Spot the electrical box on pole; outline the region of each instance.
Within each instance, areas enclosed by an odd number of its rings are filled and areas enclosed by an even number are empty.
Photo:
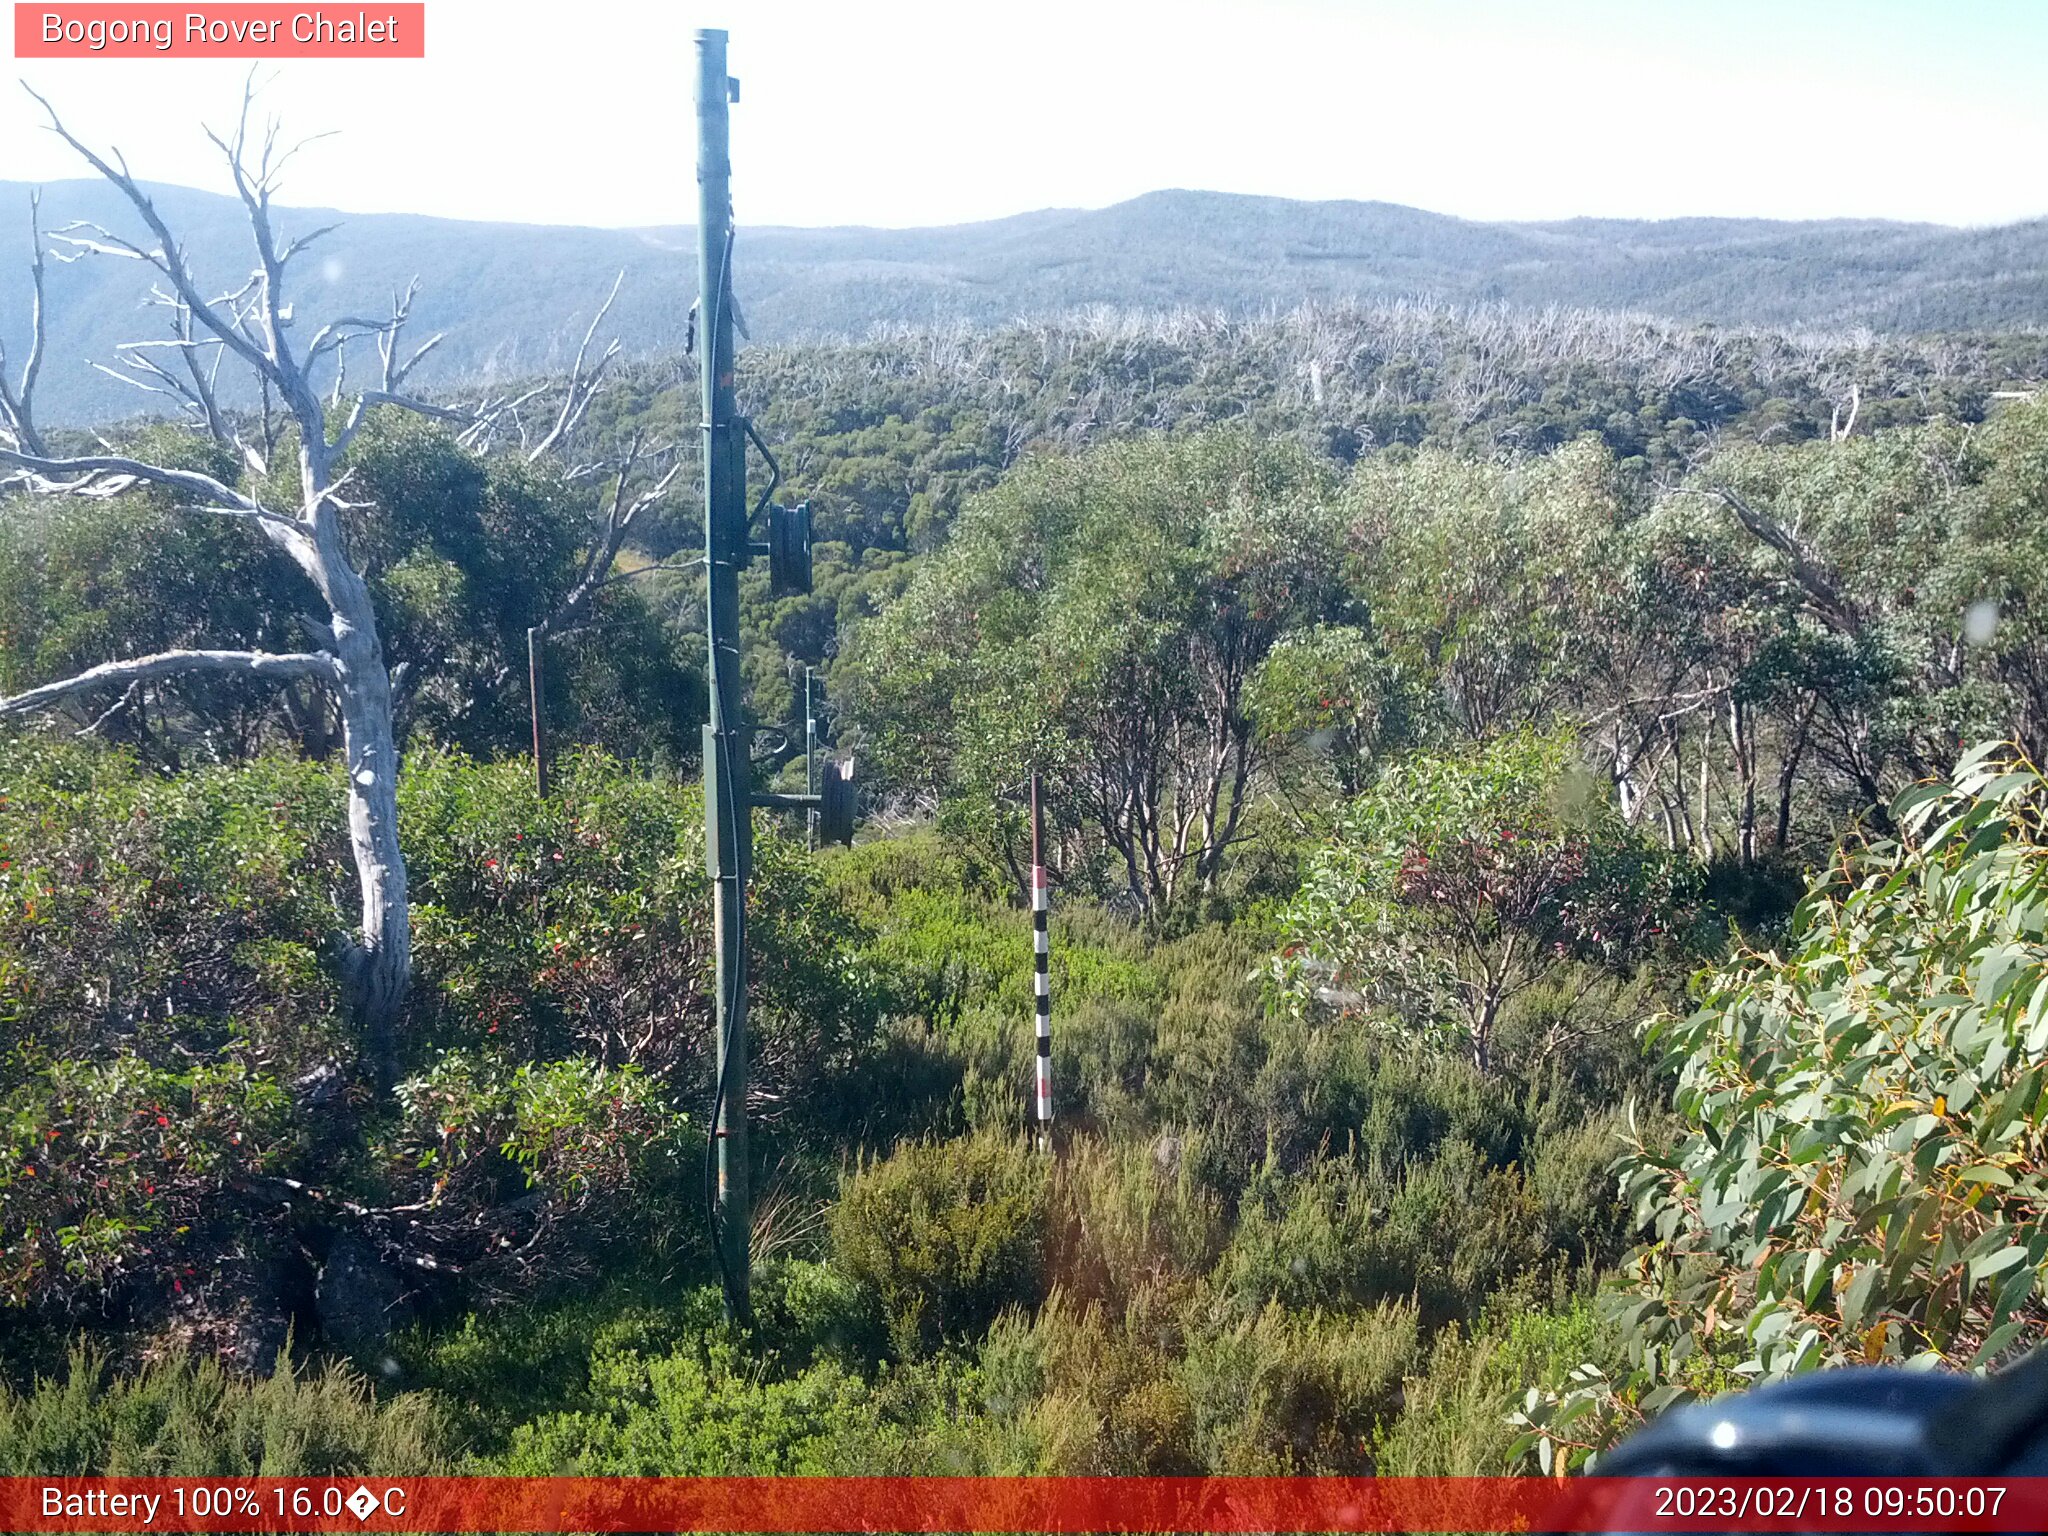
[[[727,33],[706,28],[696,33],[699,212],[699,289],[695,346],[699,368],[704,493],[709,717],[702,733],[707,865],[712,882],[715,934],[714,998],[716,1087],[707,1154],[707,1195],[728,1313],[741,1320],[748,1315],[750,1263],[749,1171],[745,1111],[748,1066],[746,1020],[748,981],[746,901],[751,868],[751,810],[758,805],[815,812],[822,837],[851,842],[858,794],[851,762],[828,764],[818,792],[795,796],[756,793],[753,789],[750,729],[744,716],[738,579],[757,554],[768,556],[771,589],[778,595],[809,593],[813,577],[809,505],[785,508],[771,501],[780,476],[772,455],[736,404],[732,260],[735,245],[730,193],[729,108],[739,100],[738,82],[727,72]],[[750,516],[746,495],[746,450],[751,441],[771,470],[768,485]],[[750,524],[765,511],[767,538],[755,541]]]

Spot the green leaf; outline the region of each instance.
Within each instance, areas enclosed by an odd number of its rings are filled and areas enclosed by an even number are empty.
[[[1988,1277],[2002,1272],[2023,1261],[2027,1256],[2026,1249],[2020,1245],[2012,1245],[1993,1254],[1970,1260],[1968,1267],[1969,1282],[1973,1285]]]
[[[1964,1169],[1957,1175],[1961,1182],[2012,1189],[2014,1183],[2012,1176],[2002,1168],[1988,1164],[1977,1164]]]
[[[1877,1264],[1867,1264],[1858,1267],[1853,1280],[1840,1297],[1839,1314],[1844,1324],[1851,1327],[1859,1327],[1863,1322],[1875,1284],[1881,1272]]]
[[[1974,1368],[1987,1367],[2001,1353],[2027,1330],[2028,1324],[2025,1319],[2013,1318],[2001,1324],[1988,1335],[1972,1359],[1971,1363]]]

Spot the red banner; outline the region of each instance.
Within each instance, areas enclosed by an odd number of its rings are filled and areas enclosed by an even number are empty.
[[[425,6],[422,0],[364,5],[300,5],[261,3],[172,4],[40,3],[18,0],[14,7],[14,52],[19,58],[316,58],[423,58],[425,54]]]
[[[1113,1478],[364,1478],[341,1479],[0,1478],[0,1528],[16,1532],[794,1532],[1449,1532],[1453,1531],[1656,1532],[2002,1532],[2048,1530],[2048,1479],[1629,1479]]]

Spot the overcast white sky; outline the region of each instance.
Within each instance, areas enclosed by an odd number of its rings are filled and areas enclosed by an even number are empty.
[[[689,222],[693,208],[691,82],[693,28],[726,26],[745,96],[734,117],[735,198],[741,219],[757,223],[914,225],[975,220],[1047,206],[1101,206],[1151,189],[1191,187],[1307,198],[1383,199],[1476,218],[1685,215],[1884,216],[1982,224],[2048,214],[2048,0],[1243,0],[1026,0],[728,0],[429,0],[426,60],[268,64],[268,98],[294,133],[341,129],[295,164],[285,200],[302,205],[609,226]],[[94,142],[118,144],[147,178],[220,188],[199,124],[229,114],[246,64],[172,58],[139,61],[22,61],[14,66]],[[80,169],[17,91],[0,92],[0,179],[58,179]]]

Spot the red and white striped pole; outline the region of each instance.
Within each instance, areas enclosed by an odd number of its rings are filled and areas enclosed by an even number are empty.
[[[1049,954],[1049,890],[1042,849],[1043,832],[1039,774],[1034,770],[1030,776],[1031,880],[1034,955],[1035,1049],[1036,1118],[1041,1149],[1051,1151],[1052,1101]]]

